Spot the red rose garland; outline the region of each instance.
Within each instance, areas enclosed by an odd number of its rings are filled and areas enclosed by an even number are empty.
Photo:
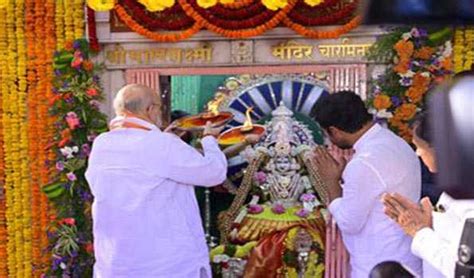
[[[195,0],[190,0],[188,2],[195,12],[201,16],[205,20],[209,22],[210,24],[218,26],[223,29],[232,30],[246,29],[253,28],[256,26],[261,25],[265,23],[271,19],[277,13],[268,9],[259,14],[257,14],[250,18],[244,19],[246,20],[241,19],[237,20],[230,20],[217,18],[214,14],[209,12],[209,11],[198,6]]]
[[[326,15],[316,16],[315,18],[314,13],[311,17],[307,16],[295,9],[290,12],[287,16],[294,22],[306,26],[313,26],[324,25],[335,24],[344,19],[350,16],[354,13],[358,6],[358,0],[354,0],[356,1],[347,4],[340,9],[329,13],[328,12],[322,13]]]
[[[87,7],[87,24],[88,28],[89,44],[90,48],[93,52],[97,52],[100,50],[100,46],[98,41],[96,29],[95,12],[94,10],[89,7]]]
[[[313,7],[312,7],[307,4],[306,4],[304,0],[299,0],[296,5],[295,8],[296,9],[303,9],[312,11],[316,10],[320,10],[324,8],[333,7],[333,6],[341,3],[341,0],[325,0],[321,3]]]
[[[243,7],[239,9],[231,9],[224,5],[219,4],[212,7],[208,9],[210,13],[219,18],[229,20],[243,20],[264,12],[268,10],[259,0],[247,6]]]
[[[133,0],[123,0],[122,6],[128,10],[131,17],[143,26],[145,26],[151,29],[161,29],[173,31],[187,29],[191,27],[194,23],[192,19],[186,15],[179,5],[174,5],[171,9],[166,9],[162,12],[158,12],[152,13],[148,12],[144,7],[137,2]],[[167,10],[174,10],[175,14],[170,14]]]

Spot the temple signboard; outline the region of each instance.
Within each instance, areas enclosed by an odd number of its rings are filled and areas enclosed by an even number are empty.
[[[304,39],[282,40],[271,39],[259,40],[233,40],[192,41],[170,44],[146,42],[134,43],[130,42],[117,44],[106,44],[103,58],[107,68],[152,67],[200,67],[223,66],[242,66],[284,64],[343,63],[354,63],[367,62],[365,56],[375,39],[359,38],[352,39],[345,38],[330,40],[310,40]]]

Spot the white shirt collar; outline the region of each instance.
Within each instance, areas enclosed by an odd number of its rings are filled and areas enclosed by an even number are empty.
[[[115,118],[111,120],[109,125],[112,126],[114,123],[122,121],[127,122],[134,123],[150,129],[151,130],[160,130],[157,126],[149,122],[136,117],[126,116],[128,117],[120,116],[116,116]]]
[[[362,148],[370,139],[372,137],[379,132],[382,128],[379,124],[375,123],[372,127],[365,132],[356,142],[353,147],[353,149],[357,151],[357,150]]]

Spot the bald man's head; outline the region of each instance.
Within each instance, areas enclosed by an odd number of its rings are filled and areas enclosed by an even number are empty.
[[[114,101],[114,107],[116,114],[120,115],[126,112],[134,114],[141,114],[145,112],[147,108],[154,104],[158,104],[158,97],[157,93],[150,88],[146,86],[138,84],[129,84],[120,89],[116,95]]]
[[[155,123],[159,115],[160,103],[160,99],[158,93],[152,89],[146,86],[138,84],[129,84],[120,89],[116,95],[113,104],[115,112],[118,115],[132,114],[132,115],[149,118]]]

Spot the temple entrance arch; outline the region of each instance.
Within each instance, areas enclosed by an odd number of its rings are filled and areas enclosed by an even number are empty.
[[[164,111],[167,115],[171,109],[169,107],[170,103],[169,89],[162,85],[164,77],[171,76],[196,75],[240,75],[245,74],[256,75],[268,75],[311,74],[318,79],[321,85],[323,85],[331,92],[342,90],[352,90],[358,94],[364,99],[367,97],[367,65],[360,63],[358,64],[338,64],[316,65],[298,65],[284,66],[280,65],[268,66],[219,67],[170,68],[128,68],[123,71],[114,71],[109,79],[112,80],[122,80],[122,84],[127,83],[141,83],[156,89],[162,92],[163,103],[165,107]],[[109,85],[112,91],[120,86],[116,83]],[[307,112],[308,106],[302,108],[304,112]],[[109,100],[111,103],[112,96]]]

